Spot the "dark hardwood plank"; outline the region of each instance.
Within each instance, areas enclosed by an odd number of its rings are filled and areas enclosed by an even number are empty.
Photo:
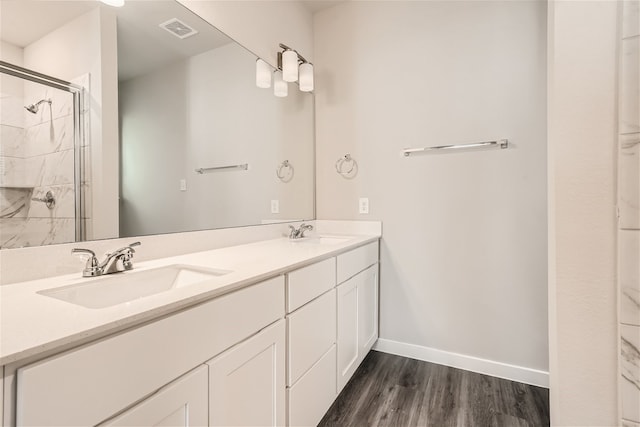
[[[537,427],[549,425],[548,390],[541,388],[448,367],[378,352],[371,351],[322,420],[319,426],[369,426],[498,427]]]

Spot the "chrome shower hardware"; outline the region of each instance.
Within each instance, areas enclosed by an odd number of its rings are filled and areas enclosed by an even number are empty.
[[[26,110],[33,114],[37,113],[39,109],[39,106],[43,103],[48,103],[50,107],[52,103],[52,99],[43,99],[34,104],[30,104],[30,105],[24,107]]]
[[[56,203],[55,198],[52,192],[53,191],[47,191],[44,197],[32,197],[31,201],[37,201],[45,203],[48,209],[53,210],[55,206]]]

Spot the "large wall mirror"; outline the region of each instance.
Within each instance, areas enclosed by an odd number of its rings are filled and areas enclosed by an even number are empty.
[[[78,241],[252,225],[314,218],[314,95],[298,91],[291,83],[288,97],[276,98],[271,90],[255,87],[255,55],[173,0],[127,1],[122,8],[112,8],[94,0],[80,1],[1,0],[0,97],[0,249]]]

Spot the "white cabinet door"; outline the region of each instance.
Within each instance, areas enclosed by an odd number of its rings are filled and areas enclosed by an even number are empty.
[[[164,387],[142,402],[118,416],[102,424],[103,427],[130,426],[161,426],[165,427],[184,426],[208,426],[208,366],[203,365]]]
[[[357,368],[358,358],[358,282],[361,279],[359,274],[341,285],[337,289],[337,394],[341,391]]]
[[[334,344],[309,371],[305,373],[299,381],[292,387],[287,390],[288,396],[288,425],[293,427],[304,426],[316,426],[321,420],[328,409],[336,398],[336,348]]]
[[[339,393],[344,387],[377,339],[378,335],[378,264],[375,264],[337,287],[337,392]]]
[[[280,320],[254,336],[230,349],[208,362],[210,371],[209,384],[209,422],[211,426],[276,426],[285,425],[285,320]]]
[[[336,341],[336,290],[331,290],[288,316],[287,320],[288,340],[288,366],[287,385],[291,386],[321,358]]]
[[[376,264],[361,273],[362,279],[358,284],[358,315],[359,331],[358,344],[359,360],[362,361],[366,355],[373,346],[378,337],[378,265]]]

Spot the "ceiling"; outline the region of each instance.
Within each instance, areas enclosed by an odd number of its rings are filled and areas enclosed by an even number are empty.
[[[4,40],[19,47],[25,47],[67,22],[99,6],[99,3],[94,0],[62,0],[58,1],[44,0],[0,0],[0,37]],[[313,13],[317,12],[347,1],[348,0],[301,0],[304,5]],[[166,3],[163,1],[153,1],[153,3]],[[147,2],[138,1],[131,4]],[[126,8],[119,8],[124,11]]]
[[[178,3],[173,0],[154,0],[150,1],[130,1],[120,8],[114,8],[117,14],[118,50],[118,59],[119,79],[124,80],[140,75],[164,65],[208,51],[229,43],[231,39]],[[19,47],[27,46],[70,21],[98,7],[107,7],[94,0],[55,1],[47,0],[0,0],[0,39]],[[163,29],[158,25],[176,17],[199,32],[190,38],[180,39]]]
[[[118,63],[120,81],[140,75],[164,65],[219,47],[231,41],[228,37],[178,3],[173,0],[128,1],[124,7],[112,9],[117,12],[118,26]],[[72,20],[98,7],[107,7],[94,0],[0,0],[0,39],[19,47],[25,47]],[[181,40],[158,26],[173,18],[177,18],[199,31],[197,35]],[[332,7],[348,0],[300,0],[313,13]]]
[[[348,0],[301,0],[304,5],[313,13],[332,7],[338,4],[343,3]]]
[[[19,47],[25,47],[67,22],[97,7],[98,3],[94,1],[73,1],[19,0],[0,0],[0,38],[3,40]]]
[[[155,0],[151,1],[135,1],[127,2],[125,6],[117,9],[118,19],[118,45],[119,79],[124,80],[141,75],[165,65],[215,49],[231,42],[230,38],[180,4],[172,0]],[[185,39],[181,39],[158,26],[174,17],[195,29],[198,33]]]

